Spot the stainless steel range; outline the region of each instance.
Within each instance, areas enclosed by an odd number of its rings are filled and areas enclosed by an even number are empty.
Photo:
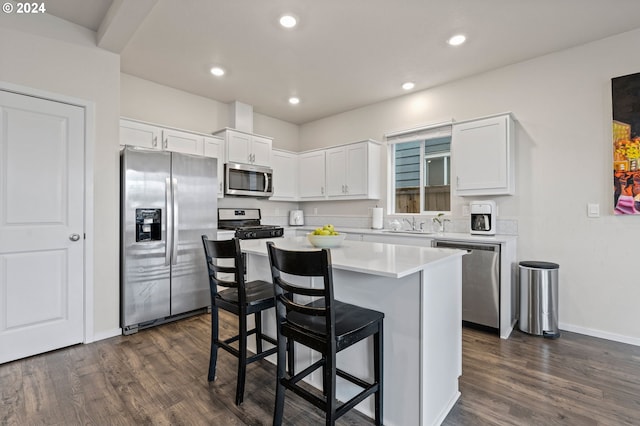
[[[218,208],[218,229],[228,229],[235,230],[235,237],[242,239],[256,239],[265,238],[282,237],[284,233],[284,228],[274,225],[265,225],[261,224],[261,214],[260,209],[242,209]]]

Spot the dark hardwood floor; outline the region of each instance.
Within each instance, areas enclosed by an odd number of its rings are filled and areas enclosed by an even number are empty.
[[[0,425],[74,424],[111,425],[154,424],[191,425],[270,425],[274,398],[274,366],[266,361],[248,366],[245,400],[241,407],[234,406],[236,360],[230,355],[220,350],[217,381],[207,383],[210,316],[202,315],[143,331],[131,336],[120,336],[87,345],[80,345],[0,365]],[[557,340],[545,340],[515,331],[509,340],[501,340],[495,335],[466,328],[463,332],[463,375],[460,381],[462,396],[445,421],[446,425],[640,425],[640,348],[566,332]],[[286,425],[323,424],[322,412],[288,392],[285,413]],[[338,421],[340,425],[370,424],[368,419],[353,411]],[[223,335],[229,335],[235,325],[234,316],[222,315]]]

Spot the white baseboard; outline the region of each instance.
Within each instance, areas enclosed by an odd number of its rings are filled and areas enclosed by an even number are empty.
[[[559,323],[558,325],[559,329],[595,337],[618,342],[638,346],[640,346],[640,338],[631,337],[617,334],[594,329],[587,328],[564,323]]]
[[[92,340],[84,342],[86,343],[90,343],[121,335],[122,335],[122,329],[120,328],[116,328],[118,329],[114,329],[100,332],[94,333]]]

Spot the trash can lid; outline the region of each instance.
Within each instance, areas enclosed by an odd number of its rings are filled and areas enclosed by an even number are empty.
[[[559,265],[555,263],[542,261],[521,261],[518,265],[525,267],[541,269],[559,269]]]

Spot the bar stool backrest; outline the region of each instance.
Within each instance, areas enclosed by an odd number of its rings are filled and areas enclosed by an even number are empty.
[[[241,307],[246,304],[246,294],[243,263],[239,240],[237,237],[229,240],[210,240],[204,234],[202,238],[207,266],[210,285],[212,302],[214,301],[218,291],[218,286],[237,289],[238,293],[238,302]],[[233,259],[233,265],[224,265],[224,262],[220,262],[221,259]],[[234,280],[229,280],[232,276]]]
[[[286,323],[288,314],[294,312],[304,316],[322,318],[309,318],[309,323],[324,322],[325,335],[330,346],[335,346],[335,320],[333,308],[334,304],[333,279],[330,250],[325,249],[310,251],[291,251],[278,248],[271,242],[267,242],[268,253],[270,262],[276,301],[276,313],[278,325]],[[313,284],[322,284],[322,288],[314,288],[298,285],[283,277],[282,273],[302,277],[318,278]],[[311,297],[316,299],[312,305],[294,302],[294,295]]]

